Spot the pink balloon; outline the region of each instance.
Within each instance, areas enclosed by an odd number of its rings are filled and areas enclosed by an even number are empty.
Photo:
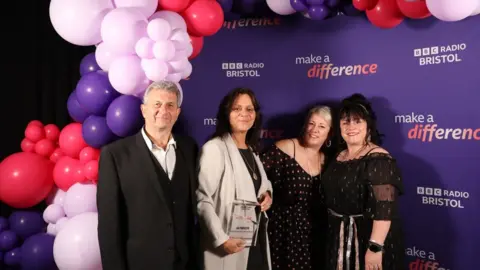
[[[268,6],[271,10],[277,14],[282,15],[289,15],[295,13],[296,11],[292,6],[290,3],[290,0],[266,0],[266,2]]]
[[[87,146],[88,146],[84,140],[82,134],[82,124],[78,123],[71,123],[64,127],[61,132],[59,138],[59,147],[61,148],[62,152],[69,156],[73,158],[77,158],[81,150]]]
[[[426,0],[426,4],[428,9],[433,16],[440,20],[445,21],[459,21],[464,19],[470,16],[475,10],[479,4],[477,0]]]
[[[150,59],[149,61],[148,59],[148,64],[144,64],[145,68],[145,72],[148,78],[149,79],[153,81],[160,81],[165,79],[165,78],[168,74],[169,68],[166,62],[163,61],[158,59]]]
[[[83,172],[84,167],[82,163],[78,159],[74,159],[68,156],[64,156],[57,161],[53,170],[53,176],[56,186],[64,191],[66,191],[72,186],[77,183],[84,182],[86,179]]]
[[[139,39],[137,43],[136,42],[135,50],[137,54],[140,58],[148,58],[150,59],[154,57],[153,52],[153,46],[155,43],[153,40],[147,37],[141,37],[143,38]]]
[[[45,138],[45,131],[43,127],[38,125],[28,125],[25,131],[25,137],[31,141],[31,142],[35,143]]]
[[[98,177],[98,160],[91,160],[85,164],[84,171],[84,173],[86,178],[94,183],[97,183]]]
[[[170,35],[172,30],[170,24],[165,19],[159,18],[158,18],[151,20],[148,24],[147,28],[147,32],[150,38],[155,41],[166,40]]]
[[[55,224],[60,218],[65,217],[65,213],[63,207],[59,205],[55,204],[51,204],[44,210],[43,214],[43,218],[46,223],[50,223]]]
[[[101,270],[102,266],[99,247],[97,230],[98,222],[98,213],[83,213],[70,219],[58,233],[55,239],[53,250],[54,259],[56,264],[59,269],[78,270],[90,269],[91,270]]]
[[[149,19],[150,21],[159,18],[166,19],[164,20],[168,21],[172,29],[181,29],[187,32],[187,28],[186,23],[182,16],[175,12],[166,10],[160,10],[162,11],[155,12]]]
[[[146,36],[147,20],[143,14],[135,8],[127,7],[121,7],[113,10],[106,15],[101,25],[101,35],[104,43],[107,44],[112,51],[126,53],[134,53],[136,43],[141,37]]]
[[[181,78],[183,79],[187,78],[191,75],[193,67],[192,67],[191,63],[187,61],[187,63],[185,67],[181,73]]]
[[[176,61],[172,61],[168,62],[168,63],[170,67],[170,72],[168,73],[182,73],[189,63],[188,59],[186,58],[181,59]]]
[[[145,73],[142,69],[140,57],[136,56],[126,56],[118,59],[113,62],[110,68],[108,76],[111,84],[119,93],[127,95],[132,95],[140,91],[145,90],[149,83],[148,79]]]
[[[100,150],[89,146],[88,146],[81,150],[81,151],[79,155],[79,159],[82,163],[86,164],[88,162],[92,160],[98,160],[100,155]]]
[[[52,223],[49,223],[47,227],[47,234],[54,235],[58,234],[57,233],[56,229],[56,225]]]
[[[49,159],[54,162],[56,163],[60,158],[64,156],[64,155],[63,151],[59,148],[56,148],[52,154],[51,154]]]
[[[57,233],[61,231],[67,223],[69,219],[67,217],[63,217],[61,218],[57,221],[55,225],[56,231]]]
[[[58,138],[60,133],[60,129],[54,124],[49,124],[44,127],[46,138],[49,140],[56,142],[58,141]]]
[[[95,56],[97,62],[100,67],[105,71],[109,71],[110,66],[113,61],[119,57],[124,56],[129,54],[127,53],[117,52],[111,49],[109,46],[102,42],[96,47]]]
[[[177,29],[173,30],[171,35],[170,40],[174,41],[178,41],[180,43],[176,43],[176,49],[184,49],[186,45],[190,43],[190,37],[187,32],[186,30],[180,29]]]
[[[171,41],[167,40],[162,40],[155,42],[155,43],[153,47],[153,53],[156,59],[167,61],[171,60],[175,55],[175,47],[173,43]]]
[[[114,3],[117,8],[124,7],[132,7],[136,8],[147,18],[151,16],[155,11],[157,8],[158,4],[158,0],[113,0]]]
[[[114,8],[113,4],[111,0],[53,0],[50,2],[49,13],[51,22],[56,32],[65,40],[70,43],[81,46],[88,46],[98,44],[102,39],[100,30],[102,21],[107,13]]]
[[[179,82],[180,82],[182,76],[181,73],[170,73],[172,74],[168,74],[165,79],[166,80],[178,83]]]
[[[56,148],[56,144],[52,141],[48,139],[42,139],[35,144],[35,152],[40,155],[45,157],[49,158]]]
[[[83,213],[88,212],[97,212],[96,199],[96,195],[97,189],[96,185],[92,184],[88,184],[76,183],[70,187],[66,193],[65,197],[64,206],[65,215],[70,218]]]
[[[34,152],[35,150],[35,143],[28,139],[29,138],[24,138],[21,143],[21,148],[23,152]]]

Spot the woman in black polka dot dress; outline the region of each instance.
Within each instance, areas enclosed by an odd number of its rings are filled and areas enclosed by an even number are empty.
[[[310,110],[300,136],[294,139],[281,140],[264,152],[262,158],[267,175],[273,186],[273,203],[269,214],[270,220],[268,224],[272,269],[277,270],[287,270],[318,269],[314,260],[321,258],[316,254],[324,254],[314,248],[314,241],[323,241],[316,235],[315,230],[317,226],[316,215],[321,213],[316,206],[320,201],[318,195],[320,177],[325,161],[325,156],[320,149],[325,144],[330,145],[329,137],[332,118],[329,107],[319,106]]]

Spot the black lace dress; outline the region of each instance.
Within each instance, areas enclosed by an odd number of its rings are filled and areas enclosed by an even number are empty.
[[[395,161],[390,155],[383,153],[371,153],[358,159],[346,161],[333,161],[324,174],[321,183],[321,189],[326,206],[329,210],[327,238],[327,264],[324,270],[365,270],[365,256],[372,230],[373,220],[391,220],[391,226],[384,243],[385,251],[382,257],[383,270],[404,270],[404,246],[398,210],[398,195],[403,193],[403,186],[400,172]]]
[[[319,189],[320,175],[312,177],[299,165],[295,159],[284,152],[274,145],[263,152],[262,159],[267,175],[273,186],[273,203],[269,212],[269,221],[268,228],[270,247],[272,266],[272,270],[293,270],[322,269],[315,266],[320,257],[315,255],[317,247],[316,241],[321,242],[323,240],[316,236],[317,228],[320,226],[318,221],[320,211],[318,211],[320,199]]]

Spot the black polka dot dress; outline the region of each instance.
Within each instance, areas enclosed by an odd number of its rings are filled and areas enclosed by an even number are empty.
[[[268,230],[272,265],[272,269],[277,270],[297,270],[316,269],[313,264],[313,247],[312,243],[314,239],[315,215],[314,216],[316,201],[320,200],[318,195],[320,176],[312,177],[298,164],[294,157],[288,155],[274,145],[263,153],[262,160],[269,179],[272,183],[273,189],[273,203],[269,212],[269,219]]]

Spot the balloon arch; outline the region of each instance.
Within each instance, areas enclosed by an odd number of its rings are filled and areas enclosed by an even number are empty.
[[[480,0],[200,0],[51,0],[49,11],[51,22],[56,32],[67,42],[80,46],[96,46],[95,51],[85,56],[82,60],[79,68],[81,77],[66,103],[72,122],[60,130],[58,126],[33,120],[26,126],[24,138],[20,145],[21,151],[8,156],[0,164],[0,201],[16,209],[9,217],[0,217],[0,264],[11,266],[20,266],[24,269],[58,269],[62,270],[91,269],[102,269],[97,234],[96,184],[98,173],[98,160],[101,147],[113,141],[136,133],[143,124],[139,107],[144,90],[149,83],[165,79],[176,82],[181,90],[180,81],[189,77],[192,72],[191,60],[200,54],[204,45],[204,39],[218,32],[227,17],[266,15],[285,16],[299,13],[311,20],[324,20],[341,15],[351,16],[366,15],[370,22],[378,28],[393,28],[406,19],[422,19],[432,16],[445,21],[458,21],[480,13]],[[43,201],[49,206],[41,213],[26,209]]]

